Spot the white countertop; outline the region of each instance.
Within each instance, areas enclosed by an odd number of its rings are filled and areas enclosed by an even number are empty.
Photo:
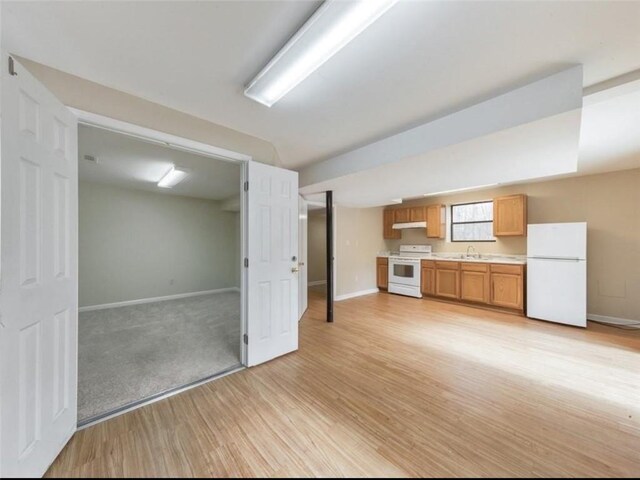
[[[425,260],[448,261],[453,261],[469,263],[493,263],[510,264],[523,265],[527,263],[526,259],[526,255],[511,255],[489,254],[483,254],[478,257],[475,253],[468,257],[467,257],[465,253],[442,253],[434,252],[434,253],[422,256],[420,258]],[[379,252],[378,257],[398,256],[398,252],[390,252]]]

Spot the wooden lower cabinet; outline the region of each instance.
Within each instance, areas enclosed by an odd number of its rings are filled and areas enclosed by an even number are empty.
[[[441,297],[452,299],[459,299],[460,297],[459,289],[460,281],[460,273],[458,268],[442,268],[438,265],[442,262],[436,262],[435,279],[435,289],[436,287],[435,295]]]
[[[376,265],[377,279],[377,287],[381,289],[388,289],[388,258],[384,257],[377,257]]]
[[[475,262],[464,263],[464,262],[422,260],[421,265],[421,291],[423,295],[475,303],[481,305],[492,306],[524,312],[524,279],[525,265],[494,264]]]
[[[490,281],[491,286],[490,293],[490,304],[496,306],[520,310],[524,310],[524,268],[520,266],[492,265]]]
[[[460,296],[461,300],[482,303],[489,303],[490,297],[490,277],[488,265],[484,264],[476,264],[479,268],[475,266],[467,267],[463,266],[461,270],[461,292]]]
[[[422,294],[427,295],[435,295],[435,271],[436,273],[434,262],[427,262],[423,261],[421,271],[421,290]]]

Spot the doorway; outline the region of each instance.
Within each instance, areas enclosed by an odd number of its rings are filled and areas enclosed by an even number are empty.
[[[242,173],[240,164],[184,151],[92,126],[80,125],[78,131],[79,231],[78,421],[82,426],[174,390],[241,367],[241,271],[240,198]]]
[[[326,253],[327,255],[326,240],[326,213],[324,204],[320,203],[308,204],[307,244],[308,260],[308,291],[310,297],[326,296],[327,282]]]

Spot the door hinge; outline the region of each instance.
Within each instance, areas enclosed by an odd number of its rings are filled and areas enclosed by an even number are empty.
[[[248,335],[246,334],[243,335],[243,340],[245,345],[248,345]]]
[[[14,60],[10,55],[8,58],[8,66],[9,74],[12,76],[16,76],[18,75],[15,69],[15,65]]]
[[[248,268],[249,264],[249,262],[248,258],[245,258],[244,260],[244,264],[245,268]]]
[[[246,181],[244,183],[244,191],[247,192],[248,192],[249,188],[249,183],[250,182]]]

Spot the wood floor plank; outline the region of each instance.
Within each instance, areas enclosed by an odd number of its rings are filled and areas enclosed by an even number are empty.
[[[498,477],[601,476],[638,477],[640,471],[640,333],[593,325],[584,330],[463,306],[378,293],[336,303],[334,324],[324,323],[324,305],[320,296],[310,295],[310,307],[300,325],[300,351],[276,360],[223,378],[78,432],[48,472],[49,476],[121,477],[161,476],[300,477],[325,476],[475,476]]]

